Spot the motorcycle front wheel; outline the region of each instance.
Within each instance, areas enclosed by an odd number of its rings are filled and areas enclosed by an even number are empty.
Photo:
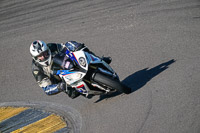
[[[119,92],[127,94],[131,93],[131,88],[128,87],[124,85],[119,81],[115,79],[112,79],[112,77],[107,76],[101,73],[96,73],[93,78],[94,81],[98,83],[108,87],[111,88],[112,88],[118,91]]]

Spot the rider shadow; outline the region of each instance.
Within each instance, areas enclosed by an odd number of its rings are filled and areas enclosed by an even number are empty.
[[[169,68],[169,66],[175,62],[176,60],[173,59],[169,61],[161,64],[155,67],[150,69],[148,68],[143,69],[132,74],[123,80],[122,83],[127,86],[131,88],[131,92],[129,94],[134,92],[138,90],[147,84],[147,82],[148,82],[153,78],[162,72]],[[97,103],[105,99],[111,98],[121,94],[123,93],[115,92],[109,95],[100,95],[100,98],[94,103]]]

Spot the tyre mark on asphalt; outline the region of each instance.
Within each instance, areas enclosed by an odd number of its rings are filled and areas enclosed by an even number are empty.
[[[145,124],[147,121],[151,112],[152,108],[152,91],[150,92],[151,94],[150,99],[149,110],[148,108],[147,114],[143,122],[142,123],[140,128],[139,129],[137,133],[141,133],[142,130],[145,125]]]

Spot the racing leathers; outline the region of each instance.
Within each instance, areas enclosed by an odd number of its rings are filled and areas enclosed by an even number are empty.
[[[73,63],[68,59],[64,58],[63,60],[64,56],[65,49],[63,44],[52,43],[48,43],[47,45],[49,48],[51,52],[51,59],[52,57],[50,64],[46,66],[41,65],[35,61],[33,59],[32,64],[32,72],[38,84],[44,91],[47,95],[53,95],[63,91],[64,92],[65,92],[70,96],[68,97],[74,98],[78,96],[79,94],[75,89],[70,87],[66,87],[66,85],[59,76],[54,74],[55,69],[56,70],[65,69],[69,69],[73,67]],[[65,65],[65,67],[64,69],[60,63],[59,65],[60,60],[58,59],[61,59],[66,62],[67,65],[68,63],[68,66]]]

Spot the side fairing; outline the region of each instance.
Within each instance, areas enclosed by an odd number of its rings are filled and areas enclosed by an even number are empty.
[[[93,55],[86,52],[85,54],[90,65],[91,64],[103,64],[107,69],[113,73],[115,73],[113,69],[105,62],[98,57]]]

